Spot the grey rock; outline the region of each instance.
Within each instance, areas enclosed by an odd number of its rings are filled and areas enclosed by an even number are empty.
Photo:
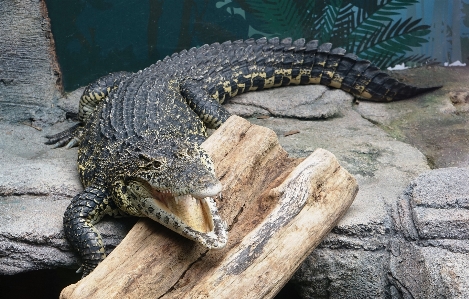
[[[310,86],[291,86],[280,89],[268,89],[261,92],[254,92],[243,94],[232,99],[224,106],[233,114],[245,117],[251,117],[257,115],[266,115],[280,117],[286,117],[300,119],[323,119],[340,116],[342,110],[350,107],[354,97],[339,90],[331,89],[320,85],[313,88]]]
[[[469,168],[447,168],[425,172],[413,180],[390,211],[393,221],[384,225],[385,231],[373,230],[371,226],[361,226],[362,230],[351,227],[342,227],[342,221],[322,243],[306,260],[295,274],[291,282],[296,286],[303,298],[469,298],[469,239],[467,225],[467,199],[469,195],[467,181],[469,174]],[[371,259],[378,254],[380,259],[358,263],[356,259]],[[370,264],[375,271],[370,275]],[[341,267],[337,269],[338,259]],[[355,276],[350,273],[360,273]]]
[[[343,249],[339,250],[329,249],[324,249],[320,250],[315,250],[306,260],[290,281],[297,287],[299,295],[303,298],[387,298],[387,288],[383,287],[388,284],[387,277],[382,274],[387,272],[386,263],[388,254],[385,250],[371,251],[366,251],[350,249]]]
[[[32,270],[62,267],[74,267],[78,269],[80,262],[65,239],[62,227],[62,215],[70,202],[70,198],[50,195],[45,196],[29,195],[20,195],[4,197],[0,199],[0,236],[0,273],[9,275]],[[129,220],[117,222],[105,220],[97,224],[109,252],[117,246],[130,229],[135,221]]]
[[[65,239],[62,227],[62,216],[72,197],[82,190],[76,168],[76,149],[65,150],[61,149],[51,150],[50,146],[44,145],[44,135],[62,130],[71,124],[61,123],[52,127],[47,127],[40,131],[28,125],[0,123],[0,163],[2,167],[0,173],[0,274],[13,274],[38,269],[62,267],[79,267],[79,261]],[[123,238],[136,220],[131,219],[124,221],[111,219],[99,223],[101,232],[109,250],[113,249]]]
[[[55,51],[44,1],[30,1],[26,3],[13,0],[2,0],[0,4],[0,51],[1,55],[0,64],[0,120],[15,121],[27,119],[46,120],[50,123],[58,121],[60,116],[60,109],[54,106],[54,101],[60,97],[60,70],[55,58]]]
[[[353,108],[363,116],[380,127],[392,136],[417,148],[427,157],[429,164],[432,168],[459,167],[469,167],[469,128],[467,121],[469,109],[466,109],[469,105],[466,101],[469,90],[467,83],[469,79],[469,67],[464,67],[455,69],[442,67],[426,67],[406,70],[402,72],[403,79],[412,79],[413,84],[422,86],[443,85],[443,88],[431,93],[423,95],[418,98],[388,103],[361,102]]]
[[[397,228],[404,236],[413,240],[431,240],[434,247],[440,240],[448,244],[450,240],[469,240],[469,186],[468,182],[469,178],[469,168],[445,168],[435,170],[421,174],[408,188],[404,194],[400,197],[398,204],[398,216],[395,215]],[[466,252],[469,252],[469,246]]]
[[[57,103],[57,107],[66,112],[68,112],[77,113],[78,111],[80,98],[85,88],[84,86],[66,94],[62,97],[58,99]]]
[[[467,204],[469,197],[469,188],[468,184],[469,168],[445,168],[424,173],[411,183],[407,190],[400,198],[397,210],[394,215],[396,222],[396,234],[392,239],[390,266],[390,277],[402,294],[407,293],[415,298],[469,298],[469,236],[468,232],[469,212]]]
[[[469,263],[469,257],[467,253],[455,253],[442,248],[434,247],[420,246],[414,242],[406,242],[401,239],[394,241],[390,264],[390,281],[402,296],[398,298],[468,298],[469,294],[469,273],[468,269]]]

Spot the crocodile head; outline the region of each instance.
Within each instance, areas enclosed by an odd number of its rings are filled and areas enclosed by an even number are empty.
[[[207,153],[196,143],[184,140],[174,140],[163,142],[159,141],[157,146],[150,147],[138,146],[133,150],[128,150],[132,163],[128,164],[125,178],[118,180],[114,185],[115,203],[123,210],[133,215],[146,216],[160,223],[178,233],[203,245],[208,248],[219,249],[225,247],[227,240],[226,226],[219,215],[217,207],[213,197],[218,196],[222,189],[222,185],[215,175],[213,162]]]

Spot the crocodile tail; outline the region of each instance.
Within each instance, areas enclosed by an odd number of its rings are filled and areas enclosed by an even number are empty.
[[[419,87],[408,85],[397,80],[393,78],[389,77],[383,85],[382,91],[383,89],[386,94],[379,94],[379,98],[375,96],[374,98],[373,96],[368,100],[383,101],[397,101],[411,98],[418,95],[436,90],[443,86],[425,87]]]
[[[389,75],[367,60],[361,59],[355,54],[346,54],[346,50],[342,48],[336,48],[332,49],[332,43],[326,43],[319,45],[317,40],[313,40],[306,43],[304,39],[293,41],[289,38],[281,40],[275,38],[268,41],[269,44],[273,44],[277,47],[283,47],[282,60],[283,64],[282,69],[291,69],[288,80],[283,79],[282,85],[297,84],[319,84],[341,89],[354,95],[355,97],[372,101],[393,101],[405,99],[440,88],[441,86],[422,88],[413,86],[400,82]]]

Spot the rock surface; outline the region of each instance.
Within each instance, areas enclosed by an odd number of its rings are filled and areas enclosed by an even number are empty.
[[[72,197],[76,195],[82,189],[76,168],[76,149],[66,150],[62,149],[54,150],[44,144],[44,135],[65,129],[71,124],[63,123],[40,131],[30,125],[0,123],[0,164],[2,168],[0,172],[0,274],[13,274],[26,271],[48,268],[78,266],[78,261],[65,239],[62,227],[62,216]],[[110,245],[109,249],[115,247],[125,235],[135,221],[130,219],[125,221],[112,221],[113,225],[108,221],[100,223],[103,236]]]
[[[330,241],[334,234],[323,242],[323,248],[314,251],[291,279],[304,298],[332,297],[379,298],[469,298],[469,292],[469,226],[469,211],[468,207],[469,193],[469,168],[447,168],[425,172],[416,178],[399,198],[391,212],[392,220],[382,238],[383,250],[379,250],[345,246]],[[355,237],[368,244],[366,233],[363,232]]]
[[[397,209],[394,213],[395,225],[395,235],[391,238],[390,279],[404,297],[417,298],[469,298],[469,168],[445,168],[424,173],[411,183],[399,200]]]
[[[424,67],[415,69],[410,69],[400,72],[396,72],[401,79],[418,86],[442,85],[443,87],[439,90],[411,100],[390,103],[386,105],[370,102],[361,102],[355,108],[361,115],[384,130],[393,137],[405,142],[417,148],[427,157],[429,165],[433,168],[456,167],[469,167],[469,136],[467,96],[469,92],[467,84],[469,80],[469,67],[448,68],[440,67]]]
[[[64,115],[53,105],[54,101],[60,97],[61,81],[60,69],[55,58],[55,50],[46,7],[44,1],[29,1],[1,0],[0,5],[0,97],[0,120],[15,121],[32,118],[52,123],[58,121]]]
[[[307,86],[297,86],[295,89],[295,100],[291,101],[292,95],[289,93],[279,93],[276,89],[265,90],[261,93],[251,93],[238,96],[230,100],[225,106],[231,113],[245,117],[250,117],[258,115],[263,115],[301,119],[325,119],[342,115],[341,111],[349,107],[354,97],[344,92],[319,85],[312,89]]]

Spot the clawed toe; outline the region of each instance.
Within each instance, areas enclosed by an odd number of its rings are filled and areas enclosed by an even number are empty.
[[[62,147],[71,148],[79,144],[83,128],[80,124],[76,124],[70,128],[57,134],[44,136],[48,139],[45,144],[49,145],[53,145],[53,148],[57,148]]]

